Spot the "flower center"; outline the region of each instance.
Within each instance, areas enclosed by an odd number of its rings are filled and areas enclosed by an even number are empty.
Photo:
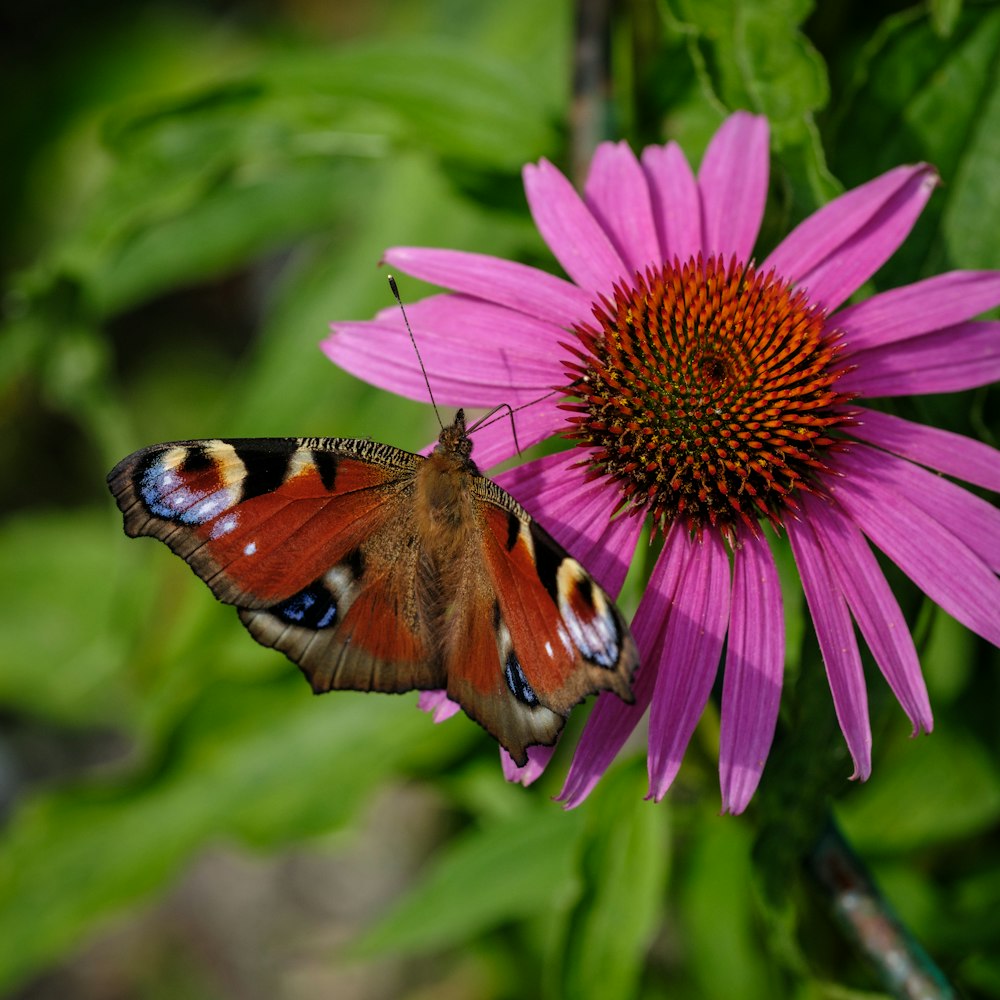
[[[632,288],[615,286],[613,303],[603,298],[593,311],[600,329],[579,325],[575,359],[566,363],[571,382],[561,390],[573,397],[570,437],[596,449],[592,472],[617,479],[629,508],[650,512],[660,528],[680,516],[693,532],[714,526],[732,540],[734,527],[740,520],[756,533],[761,516],[778,526],[800,490],[821,492],[817,475],[826,470],[823,453],[837,443],[830,430],[851,420],[841,405],[851,397],[833,386],[842,373],[840,334],[827,330],[825,313],[771,272],[762,275],[751,265],[702,257],[637,274]]]

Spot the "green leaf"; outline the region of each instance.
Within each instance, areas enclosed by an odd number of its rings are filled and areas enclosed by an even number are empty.
[[[492,928],[515,919],[526,919],[551,908],[575,873],[582,816],[577,812],[566,812],[546,801],[529,813],[470,832],[441,850],[426,877],[384,918],[360,938],[354,949],[360,956],[384,953],[408,954],[432,951],[458,946]]]
[[[296,53],[289,59],[274,58],[262,76],[279,93],[368,102],[400,124],[408,140],[436,149],[438,153],[501,169],[516,170],[525,162],[553,149],[555,110],[541,106],[529,80],[505,63],[481,52],[471,53],[462,45],[429,40],[408,42],[404,55],[398,45],[371,45],[331,52]]]
[[[930,0],[930,12],[935,31],[943,37],[948,37],[954,29],[955,25],[962,10],[962,0]]]
[[[770,998],[782,994],[755,928],[757,919],[751,851],[752,834],[740,821],[724,817],[705,817],[698,825],[698,837],[684,871],[680,891],[680,905],[685,936],[684,947],[690,957],[690,970],[694,978],[697,996],[712,997]]]
[[[259,846],[271,846],[326,832],[349,821],[366,798],[395,775],[413,767],[441,767],[473,735],[472,727],[437,727],[402,700],[348,693],[314,699],[298,678],[262,684],[218,684],[195,703],[173,742],[174,751],[158,772],[41,795],[15,813],[0,840],[0,984],[7,988],[72,946],[110,914],[158,889],[208,838],[235,837]]]
[[[970,836],[986,831],[1000,819],[1000,768],[980,744],[950,729],[897,744],[880,762],[872,780],[839,803],[837,813],[846,835],[858,849],[876,853],[908,850]]]
[[[286,270],[237,396],[232,400],[231,433],[304,433],[368,436],[414,450],[436,437],[436,426],[426,397],[415,403],[373,389],[333,365],[319,349],[319,343],[329,335],[332,321],[370,317],[392,303],[384,270],[377,265],[388,244],[450,246],[509,256],[527,241],[539,239],[522,217],[487,211],[456,194],[439,165],[421,154],[406,153],[375,165],[354,194],[364,206],[353,223],[349,242],[335,236],[307,248]],[[413,302],[430,288],[400,273],[397,277],[404,302]],[[433,387],[437,373],[428,372]]]
[[[127,717],[134,701],[123,674],[128,648],[128,632],[121,624],[135,616],[150,588],[142,579],[126,591],[116,595],[118,541],[115,525],[107,512],[86,512],[72,515],[57,512],[8,519],[0,531],[0,575],[4,613],[3,640],[3,668],[0,672],[0,702],[9,708],[73,724],[104,722]]]
[[[916,229],[878,276],[882,288],[952,267],[998,267],[1000,251],[995,236],[996,218],[1000,215],[1000,193],[995,182],[995,165],[1000,154],[1000,79],[994,69],[1000,60],[1000,10],[993,4],[966,8],[946,37],[939,36],[929,18],[911,10],[888,19],[857,60],[854,84],[839,110],[829,141],[832,168],[851,187],[901,163],[928,160],[940,171],[943,185],[935,194]]]
[[[36,268],[29,283],[39,302],[64,279],[80,282],[98,315],[114,314],[169,289],[231,271],[257,255],[289,245],[305,235],[327,230],[364,211],[366,177],[373,164],[387,161],[408,145],[450,164],[462,164],[470,189],[497,189],[500,175],[516,186],[517,171],[524,162],[551,152],[556,142],[555,115],[524,76],[507,61],[469,52],[460,42],[411,42],[405,48],[384,45],[335,49],[303,46],[292,53],[268,53],[244,76],[177,97],[146,99],[112,109],[103,134],[112,159],[106,178],[88,202],[82,219]]]
[[[671,113],[679,136],[689,153],[705,146],[720,119],[719,111],[746,108],[769,117],[773,147],[779,155],[772,167],[774,189],[780,210],[769,213],[761,243],[769,249],[786,230],[840,190],[826,168],[825,155],[812,117],[830,98],[824,61],[798,28],[813,10],[809,0],[670,0],[671,20],[684,34],[708,104],[714,107],[714,114],[706,115],[704,102]]]
[[[668,806],[644,801],[648,782],[642,763],[619,767],[606,776],[581,810],[585,812],[587,825],[583,842],[582,889],[574,907],[566,913],[565,947],[559,981],[549,983],[550,994],[587,998],[626,998],[636,995],[654,936],[662,918],[671,849]]]

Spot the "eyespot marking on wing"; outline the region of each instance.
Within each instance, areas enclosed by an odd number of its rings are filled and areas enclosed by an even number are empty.
[[[507,656],[504,668],[504,675],[508,688],[516,699],[529,707],[534,708],[540,704],[537,696],[527,679],[513,649],[511,649]]]
[[[198,447],[177,446],[153,453],[135,470],[135,488],[149,513],[164,519],[190,525],[202,525],[239,502],[243,468],[230,445],[215,440]]]
[[[573,641],[585,659],[603,668],[615,669],[621,656],[622,637],[616,618],[603,592],[598,588],[576,560],[566,556],[559,566],[556,574],[559,610]]]
[[[314,630],[330,628],[341,622],[357,596],[359,581],[364,569],[362,556],[359,550],[354,550],[342,561],[326,572],[323,576],[292,596],[268,608],[268,612],[287,624]]]
[[[269,613],[289,624],[316,630],[320,630],[334,626],[339,618],[338,607],[333,595],[321,582],[316,582],[289,598],[269,608]]]

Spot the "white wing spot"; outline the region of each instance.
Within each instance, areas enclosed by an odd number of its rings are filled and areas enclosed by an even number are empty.
[[[230,533],[235,530],[238,525],[238,518],[236,514],[230,514],[218,520],[212,527],[210,538],[217,538]]]

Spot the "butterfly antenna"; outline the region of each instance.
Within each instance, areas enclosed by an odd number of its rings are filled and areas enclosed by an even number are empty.
[[[515,422],[513,416],[514,411],[508,403],[501,403],[485,414],[471,425],[468,429],[469,434],[480,428],[488,426],[496,421],[490,419],[494,414],[503,409],[507,409],[511,425],[512,434],[517,454],[520,455],[521,451],[518,441]]]
[[[402,302],[394,276],[389,273],[388,282],[392,293],[398,304],[408,333],[422,372],[430,401],[440,428],[444,426],[433,394],[425,367],[411,327]]]
[[[506,403],[499,404],[474,423],[468,430],[470,434],[475,430],[487,427],[501,418],[491,419],[499,410],[506,409],[510,420],[513,439],[518,455],[522,454],[518,441],[514,417],[514,413],[534,405],[556,394],[555,389],[544,395],[514,408]]]

